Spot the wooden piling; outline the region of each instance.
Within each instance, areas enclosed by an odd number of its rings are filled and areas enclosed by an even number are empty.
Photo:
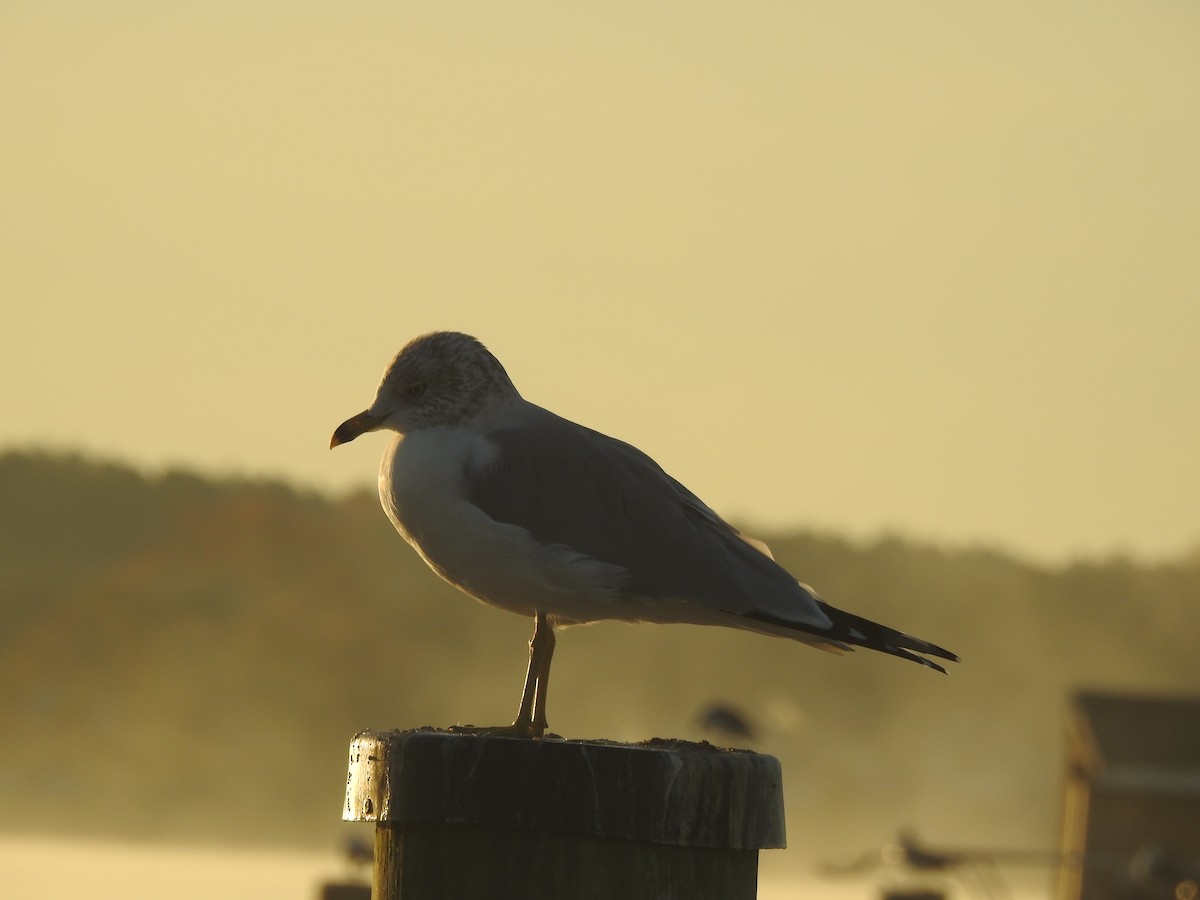
[[[430,900],[435,897],[468,900],[665,900],[751,900],[756,896],[758,850],[785,846],[780,764],[774,757],[684,742],[654,741],[635,745],[598,741],[534,740],[422,730],[359,733],[352,741],[343,819],[376,822],[373,900]]]

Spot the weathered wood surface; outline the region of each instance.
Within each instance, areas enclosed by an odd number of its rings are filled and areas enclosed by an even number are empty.
[[[775,758],[742,751],[722,751],[705,744],[660,741],[637,745],[553,740],[543,741],[420,730],[404,732],[362,732],[351,743],[344,820],[377,822],[373,897],[377,900],[423,900],[434,897],[588,900],[658,898],[752,900],[756,893],[758,849],[785,846],[780,766]]]

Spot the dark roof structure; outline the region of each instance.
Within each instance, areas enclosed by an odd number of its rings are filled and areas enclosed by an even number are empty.
[[[1200,877],[1200,737],[1200,696],[1137,695],[1084,691],[1073,697],[1069,712],[1060,850],[1063,862],[1058,887],[1058,900],[1169,900],[1194,896]]]
[[[1081,761],[1093,776],[1107,780],[1143,779],[1146,788],[1157,782],[1175,789],[1200,791],[1200,697],[1146,696],[1081,692],[1074,699],[1073,709],[1078,747],[1084,754]]]

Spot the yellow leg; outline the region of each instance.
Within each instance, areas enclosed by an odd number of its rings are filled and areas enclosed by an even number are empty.
[[[529,642],[530,656],[520,704],[516,720],[509,726],[456,726],[449,730],[464,733],[543,738],[547,725],[545,711],[550,663],[553,655],[556,639],[545,612],[536,613],[534,633]]]
[[[531,645],[538,641],[540,658],[537,662],[537,686],[531,726],[536,737],[541,737],[547,728],[546,707],[550,666],[555,647],[556,639],[553,628],[545,621],[544,615],[539,615]]]

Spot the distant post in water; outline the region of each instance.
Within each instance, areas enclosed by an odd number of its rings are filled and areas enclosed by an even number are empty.
[[[607,900],[648,900],[669,897],[709,900],[753,900],[757,891],[758,850],[785,846],[781,769],[775,757],[677,741],[654,741],[642,744],[525,739],[426,731],[362,732],[351,741],[344,820],[376,822],[372,897],[376,900],[429,900],[436,897],[469,900]]]

